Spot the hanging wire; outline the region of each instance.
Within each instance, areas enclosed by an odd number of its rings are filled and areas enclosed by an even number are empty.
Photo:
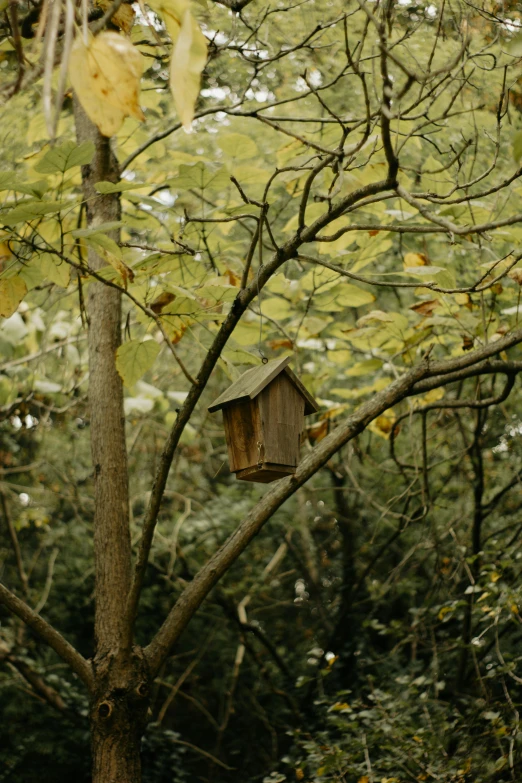
[[[263,267],[262,235],[263,227],[263,216],[261,215],[258,226],[258,241],[259,263],[256,279],[257,283],[258,302],[259,310],[259,331],[258,346],[257,350],[261,357],[262,363],[267,364],[268,360],[261,347],[263,322],[261,291],[259,284],[259,276]]]

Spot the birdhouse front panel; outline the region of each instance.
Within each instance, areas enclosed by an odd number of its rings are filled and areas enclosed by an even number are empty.
[[[302,397],[285,374],[277,376],[258,396],[264,449],[264,458],[267,462],[296,467],[299,459],[301,436],[304,424],[304,401]]]

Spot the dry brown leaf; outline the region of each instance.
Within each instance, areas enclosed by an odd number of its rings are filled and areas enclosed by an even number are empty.
[[[326,418],[325,420],[315,423],[306,428],[306,432],[309,440],[312,444],[318,443],[328,434],[330,427],[329,421]]]
[[[111,22],[126,34],[130,35],[135,19],[135,12],[131,4],[123,2],[111,18]],[[112,0],[95,0],[95,5],[105,12],[112,6]]]
[[[421,302],[413,305],[408,308],[419,314],[425,316],[431,315],[436,308],[440,304],[438,300],[434,299]]]
[[[162,312],[163,308],[172,302],[176,297],[173,293],[166,291],[161,294],[151,303],[150,308],[154,313],[158,314]]]
[[[119,34],[112,32],[103,32],[94,38],[90,36],[86,45],[81,35],[77,38],[71,52],[69,67],[69,74],[73,87],[84,110],[103,135],[109,137],[117,133],[127,115],[141,121],[145,119],[139,104],[140,81],[143,68],[142,56],[129,40]]]
[[[279,350],[284,348],[293,349],[293,343],[291,339],[286,339],[280,338],[282,339],[277,339],[268,341],[268,345],[271,349],[275,350]]]
[[[224,274],[224,276],[228,281],[229,284],[239,288],[242,279],[231,270],[227,268]]]

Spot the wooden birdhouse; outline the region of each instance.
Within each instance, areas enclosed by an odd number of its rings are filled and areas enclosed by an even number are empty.
[[[225,433],[231,471],[236,473],[236,477],[242,480],[267,483],[295,473],[299,460],[301,435],[304,425],[304,416],[316,412],[318,405],[289,367],[290,357],[270,361],[247,371],[214,401],[208,409],[210,413],[223,409]]]

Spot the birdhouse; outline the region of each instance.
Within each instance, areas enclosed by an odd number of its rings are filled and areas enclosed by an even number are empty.
[[[289,367],[290,357],[270,361],[248,370],[224,392],[215,401],[209,408],[209,413],[223,409],[225,433],[231,471],[236,473],[236,477],[242,480],[266,483],[294,474],[299,460],[301,435],[304,425],[304,416],[316,412],[319,406]]]

